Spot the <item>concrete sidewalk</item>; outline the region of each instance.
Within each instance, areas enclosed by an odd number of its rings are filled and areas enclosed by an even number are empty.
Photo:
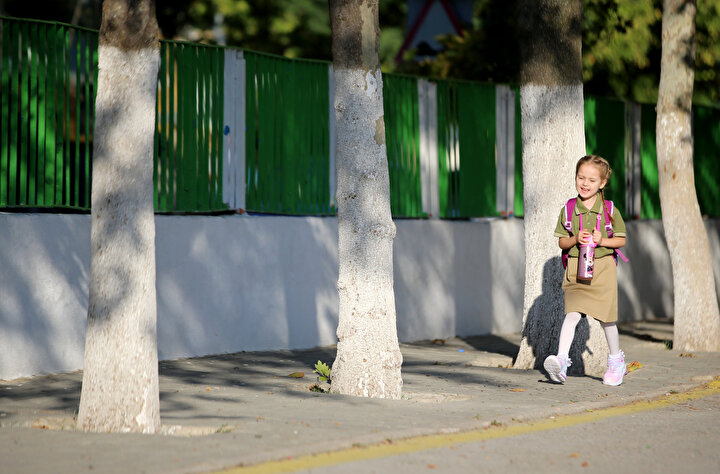
[[[330,364],[334,357],[334,348],[300,351],[254,352],[163,362],[160,366],[161,411],[164,435],[90,434],[73,431],[73,417],[79,402],[82,373],[58,374],[11,381],[0,381],[0,471],[4,473],[87,472],[203,472],[427,434],[446,433],[480,428],[495,424],[511,424],[562,414],[576,413],[660,396],[673,391],[683,391],[707,382],[720,374],[720,353],[681,354],[667,349],[664,341],[672,337],[671,325],[642,323],[624,326],[620,340],[628,362],[639,361],[643,367],[630,373],[621,387],[608,387],[593,377],[570,377],[565,385],[550,384],[540,371],[523,371],[508,369],[519,347],[520,335],[476,337],[402,344],[404,389],[402,401],[364,399],[309,391],[314,382],[313,365],[318,359]],[[304,372],[304,378],[289,377],[293,372]]]

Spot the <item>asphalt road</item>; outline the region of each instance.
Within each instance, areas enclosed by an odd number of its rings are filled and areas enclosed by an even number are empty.
[[[256,472],[279,472],[283,469],[305,473],[407,473],[430,472],[457,473],[526,473],[591,472],[638,473],[716,473],[720,472],[720,385],[704,393],[673,394],[661,401],[643,403],[550,419],[530,424],[519,423],[466,434],[418,438],[392,446],[392,441],[380,446],[362,447],[331,455],[306,458],[295,465],[270,464],[255,466]],[[248,472],[239,470],[227,472]]]

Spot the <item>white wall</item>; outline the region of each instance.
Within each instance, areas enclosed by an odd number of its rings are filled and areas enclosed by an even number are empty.
[[[228,215],[224,216],[157,216],[156,235],[159,356],[164,359],[248,350],[304,348],[334,344],[337,321],[337,220],[333,218]],[[474,221],[398,220],[395,247],[395,287],[399,337],[402,341],[493,333],[500,334],[521,331],[524,264],[523,220],[486,219]],[[83,364],[84,331],[88,300],[90,215],[54,214],[0,214],[0,379],[79,369]],[[672,283],[669,259],[659,220],[628,222],[630,264],[620,264],[620,319],[668,318],[672,313]],[[720,290],[720,220],[707,221],[713,249],[717,285]]]

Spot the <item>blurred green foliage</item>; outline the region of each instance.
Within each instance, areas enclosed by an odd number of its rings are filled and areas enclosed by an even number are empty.
[[[646,103],[656,103],[660,72],[662,11],[662,0],[584,0],[583,41],[583,75],[586,93],[594,95],[619,98]],[[446,49],[434,58],[425,58],[415,62],[407,61],[398,69],[404,72],[446,78],[457,78],[504,83],[517,83],[519,79],[519,45],[516,32],[518,0],[484,0],[476,2],[474,23],[467,26],[463,36],[451,35],[440,38]],[[696,53],[694,102],[700,104],[720,103],[720,0],[707,1],[699,0],[696,24]],[[406,58],[414,56],[411,51]]]
[[[331,33],[327,0],[156,0],[158,20],[165,38],[184,39],[215,44],[224,34],[224,44],[294,58],[297,57],[331,61]],[[405,0],[382,0],[380,4],[381,42],[380,57],[386,69],[393,69],[394,65],[392,59],[402,45],[407,7]]]

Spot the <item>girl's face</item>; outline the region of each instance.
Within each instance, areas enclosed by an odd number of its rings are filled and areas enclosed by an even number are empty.
[[[606,179],[602,179],[601,176],[599,167],[589,163],[584,163],[578,170],[576,177],[576,188],[582,200],[585,200],[593,197],[599,192],[600,188],[604,187],[607,181]]]

